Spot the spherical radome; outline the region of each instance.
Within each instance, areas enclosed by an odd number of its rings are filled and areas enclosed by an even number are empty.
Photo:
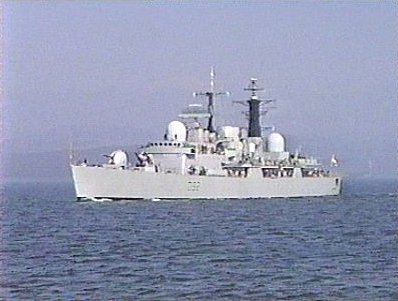
[[[285,140],[283,136],[280,133],[274,132],[270,134],[267,139],[268,145],[268,151],[271,152],[284,152],[285,150]]]
[[[186,141],[187,131],[185,126],[184,123],[183,123],[179,121],[173,121],[168,124],[166,136],[167,136],[167,140],[171,141],[184,142]]]

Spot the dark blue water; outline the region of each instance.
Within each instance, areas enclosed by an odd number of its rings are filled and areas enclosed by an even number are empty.
[[[272,300],[398,300],[398,247],[397,182],[391,180],[349,181],[342,197],[253,200],[194,201],[176,202],[133,201],[107,202],[75,202],[73,188],[68,184],[17,184],[5,186],[1,205],[1,246],[0,300],[173,300],[177,299]]]

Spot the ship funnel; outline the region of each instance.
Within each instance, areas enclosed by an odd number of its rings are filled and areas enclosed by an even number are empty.
[[[251,93],[250,99],[246,101],[236,101],[236,102],[244,105],[249,106],[249,110],[248,114],[249,118],[248,137],[262,137],[260,121],[260,116],[265,115],[270,109],[274,107],[267,107],[260,110],[260,106],[271,103],[276,101],[273,99],[263,100],[258,97],[257,92],[265,89],[257,86],[257,78],[251,78],[250,83],[248,87],[243,90],[252,92]]]
[[[261,137],[260,114],[260,105],[262,101],[262,100],[259,99],[257,95],[257,91],[261,91],[265,89],[257,87],[257,80],[256,78],[252,78],[251,77],[249,86],[245,89],[243,90],[250,91],[251,91],[251,96],[249,100],[247,102],[249,105],[249,131],[248,136],[251,137]]]

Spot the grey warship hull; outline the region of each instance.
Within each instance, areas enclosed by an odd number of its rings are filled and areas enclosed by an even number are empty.
[[[77,199],[95,199],[100,198],[115,199],[234,199],[267,198],[277,197],[281,198],[311,196],[327,196],[338,195],[341,190],[341,179],[337,177],[309,177],[293,178],[289,177],[269,178],[250,177],[242,178],[238,177],[216,176],[182,175],[146,172],[126,169],[115,169],[93,166],[82,166],[72,165],[72,170]]]
[[[249,107],[249,122],[247,128],[229,125],[215,126],[215,96],[229,94],[225,92],[214,92],[214,73],[211,69],[211,91],[194,93],[208,98],[207,108],[200,104],[191,104],[178,115],[181,120],[173,120],[168,124],[163,140],[151,141],[136,152],[136,162],[130,162],[128,152],[121,150],[117,150],[106,156],[109,160],[107,164],[89,164],[86,159],[82,162],[71,160],[71,166],[77,198],[99,199],[233,199],[307,197],[339,195],[341,188],[341,179],[323,167],[316,158],[300,153],[297,149],[293,154],[285,148],[285,138],[273,129],[266,137],[261,134],[260,115],[267,111],[267,105],[275,100],[261,100],[256,93],[264,89],[257,87],[257,79],[251,77],[249,87],[244,89],[251,92],[250,99],[241,103]],[[208,121],[208,126],[203,125],[204,118]],[[330,163],[337,164],[336,158]]]

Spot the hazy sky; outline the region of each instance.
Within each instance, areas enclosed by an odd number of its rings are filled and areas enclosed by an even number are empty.
[[[6,1],[3,5],[3,138],[6,152],[29,152],[66,149],[71,136],[77,147],[142,144],[151,139],[162,139],[165,127],[187,104],[201,101],[192,97],[192,92],[207,88],[210,66],[215,66],[218,88],[232,92],[230,97],[217,100],[232,112],[225,115],[226,121],[244,125],[246,121],[239,105],[232,105],[232,101],[247,99],[247,93],[243,91],[250,77],[258,77],[260,85],[266,88],[264,98],[277,98],[277,107],[262,121],[263,125],[272,124],[288,138],[288,143],[293,149],[301,146],[304,151],[326,159],[335,152],[350,172],[366,172],[371,159],[375,174],[392,176],[397,171],[397,54],[397,6],[394,1],[281,2],[277,1],[214,1],[200,4],[196,1],[119,1]]]

